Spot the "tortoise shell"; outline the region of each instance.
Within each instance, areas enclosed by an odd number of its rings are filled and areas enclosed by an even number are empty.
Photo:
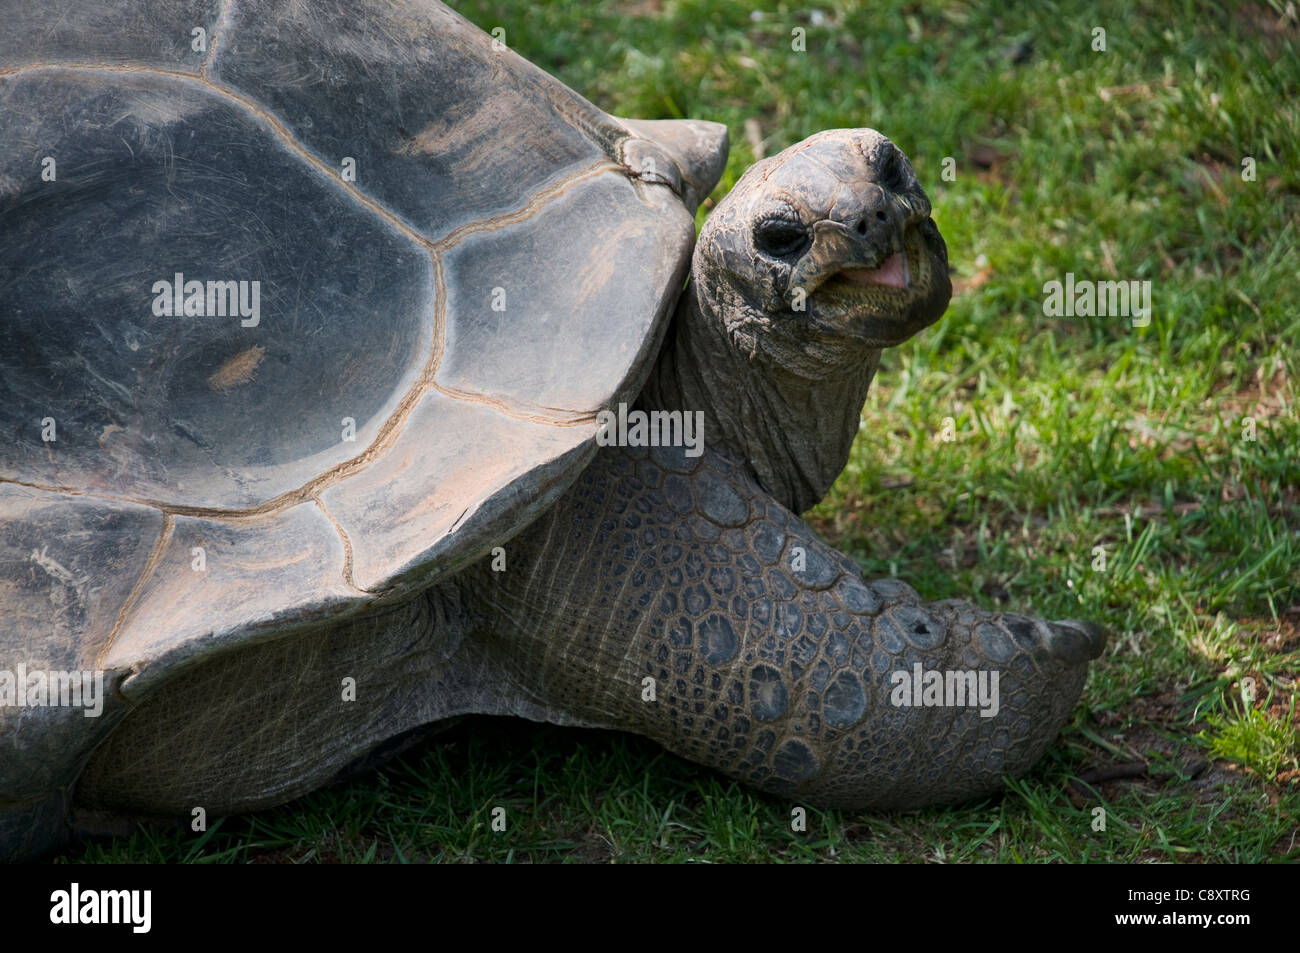
[[[689,265],[694,209],[725,161],[725,131],[711,123],[640,123],[612,118],[441,5],[423,0],[368,6],[205,0],[109,0],[91,5],[4,3],[0,50],[0,380],[0,599],[9,623],[0,632],[0,670],[103,671],[112,686],[93,725],[78,708],[0,706],[0,801],[29,808],[0,813],[0,826],[39,822],[125,708],[182,668],[220,650],[400,599],[509,539],[570,485],[594,453],[597,411],[634,396],[646,376]]]

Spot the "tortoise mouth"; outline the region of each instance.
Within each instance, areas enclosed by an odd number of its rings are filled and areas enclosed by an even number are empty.
[[[928,288],[930,273],[923,240],[916,226],[909,226],[905,229],[900,249],[885,257],[873,267],[846,266],[829,275],[817,290],[816,295],[859,300],[868,306],[873,301],[890,302],[894,308]]]
[[[900,249],[885,257],[873,267],[850,266],[839,269],[827,278],[809,299],[815,306],[812,310],[816,320],[826,331],[877,347],[888,347],[900,344],[939,317],[947,303],[948,294],[940,285],[934,254],[928,246],[920,226],[910,224],[905,230]]]
[[[909,288],[911,283],[910,266],[906,255],[902,250],[889,255],[877,268],[849,268],[839,271],[836,276],[839,280],[861,285],[879,285],[905,290]]]

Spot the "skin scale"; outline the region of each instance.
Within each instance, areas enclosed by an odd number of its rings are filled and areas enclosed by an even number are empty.
[[[32,669],[102,675],[102,711],[90,718],[73,705],[0,705],[0,859],[39,856],[75,831],[120,830],[120,817],[232,813],[287,802],[424,725],[475,712],[642,732],[687,757],[772,792],[833,806],[917,805],[983,793],[1032,764],[1066,720],[1103,637],[1094,627],[989,613],[961,603],[924,605],[899,581],[867,582],[795,516],[821,498],[844,464],[880,354],[940,317],[949,297],[945,250],[909,163],[891,143],[867,129],[825,132],[753,167],[710,215],[691,256],[694,212],[726,164],[726,129],[710,122],[622,120],[608,115],[432,0],[339,6],[255,0],[104,0],[94,5],[0,3],[0,133],[16,145],[0,158],[0,416],[0,607],[0,674]],[[595,446],[593,416],[626,401],[639,409],[704,413],[704,450]],[[998,670],[1000,710],[893,705],[891,678],[920,664],[924,670]],[[151,314],[152,288],[174,279],[259,283],[260,314]],[[486,307],[495,285],[509,286],[510,321]],[[42,179],[32,156],[57,160],[57,177]]]
[[[864,581],[853,562],[822,542],[795,513],[820,499],[840,471],[857,429],[858,413],[882,350],[937,319],[949,300],[945,249],[910,165],[893,144],[872,130],[836,130],[820,134],[753,167],[710,216],[695,250],[692,277],[637,406],[649,410],[706,410],[706,451],[693,460],[680,448],[605,447],[559,501],[507,544],[504,573],[487,558],[404,606],[338,627],[311,645],[297,639],[239,653],[155,694],[97,753],[78,787],[84,803],[113,810],[184,811],[199,793],[218,812],[261,807],[317,785],[376,736],[462,713],[513,714],[557,723],[628,730],[654,738],[676,753],[771,792],[839,808],[911,807],[987,794],[1034,764],[1066,721],[1105,638],[1095,626],[995,613],[955,600],[927,604],[898,580]],[[890,676],[925,669],[998,671],[1000,699],[996,716],[982,717],[978,708],[892,705]],[[314,697],[340,670],[363,670],[367,685],[384,685],[385,697],[366,719],[340,725]],[[783,258],[753,246],[764,225],[792,213],[812,234]],[[254,724],[279,709],[309,744],[285,753],[282,738],[259,752]],[[227,715],[187,737],[185,707],[192,695],[227,698]],[[871,268],[901,250],[909,259],[907,288],[874,283]],[[273,698],[255,671],[295,671],[293,685],[277,684]],[[812,287],[803,313],[792,309],[791,273]],[[289,783],[266,789],[267,761]],[[657,699],[644,700],[645,678],[655,679]],[[817,230],[827,220],[848,228]]]

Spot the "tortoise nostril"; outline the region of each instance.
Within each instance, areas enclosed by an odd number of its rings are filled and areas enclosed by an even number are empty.
[[[882,210],[878,210],[875,214],[877,219],[881,222],[887,221],[887,217],[886,213]],[[865,229],[862,230],[865,231]]]
[[[867,233],[867,226],[866,219],[862,217],[857,224],[856,228],[857,234],[865,236]]]

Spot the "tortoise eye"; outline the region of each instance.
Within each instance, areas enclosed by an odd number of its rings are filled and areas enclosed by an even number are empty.
[[[809,242],[808,230],[800,223],[785,218],[760,222],[754,229],[754,244],[759,251],[778,258],[789,257],[803,250]]]

